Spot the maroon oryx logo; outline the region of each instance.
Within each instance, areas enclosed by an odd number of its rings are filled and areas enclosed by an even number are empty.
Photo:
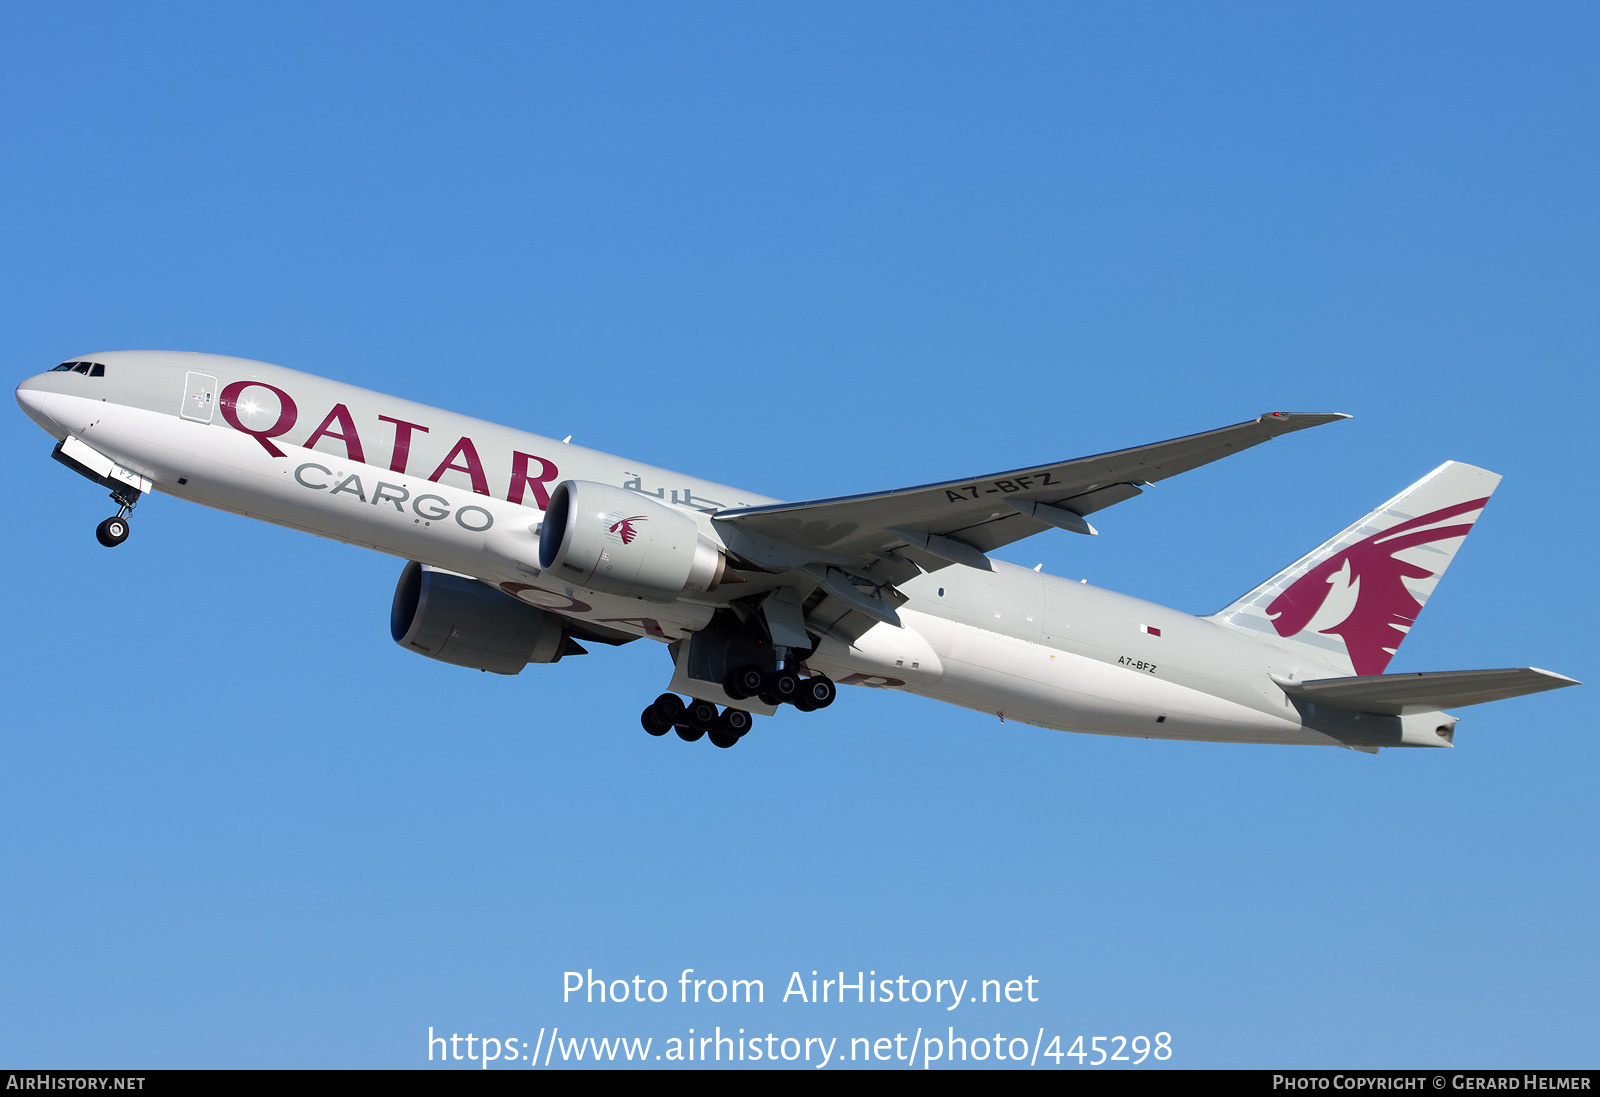
[[[632,543],[638,532],[632,523],[646,520],[647,516],[639,515],[621,519],[609,527],[609,533],[619,535],[624,546]]]
[[[1356,604],[1346,619],[1320,632],[1341,636],[1356,674],[1381,674],[1422,607],[1403,581],[1427,579],[1437,572],[1396,558],[1396,554],[1414,546],[1466,536],[1473,522],[1434,527],[1438,522],[1483,509],[1489,498],[1485,496],[1413,518],[1349,546],[1318,564],[1281,593],[1265,609],[1279,635],[1286,638],[1301,632],[1329,598],[1334,580],[1347,569],[1346,585],[1356,590]]]

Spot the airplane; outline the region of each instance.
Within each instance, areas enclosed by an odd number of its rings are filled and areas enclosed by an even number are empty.
[[[790,503],[263,362],[195,352],[115,351],[72,358],[19,384],[18,403],[55,441],[54,458],[110,491],[118,510],[95,533],[110,548],[128,539],[130,511],[152,491],[383,552],[405,560],[390,609],[391,638],[408,652],[499,675],[644,638],[666,645],[674,667],[666,690],[641,712],[643,730],[727,748],[784,705],[807,713],[833,704],[839,684],[901,690],[1041,728],[1140,738],[1338,746],[1374,754],[1382,747],[1452,747],[1457,718],[1443,710],[1579,684],[1537,667],[1385,674],[1390,661],[1501,478],[1485,469],[1448,461],[1218,612],[1201,617],[990,558],[995,549],[1049,529],[1096,536],[1088,517],[1141,494],[1145,486],[1342,415],[1273,412],[1227,427],[1099,455],[894,490]]]

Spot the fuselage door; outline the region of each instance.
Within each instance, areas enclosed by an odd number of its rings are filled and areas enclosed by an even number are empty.
[[[1046,615],[1042,634],[1047,643],[1075,639],[1080,641],[1085,638],[1081,635],[1075,637],[1071,627],[1075,621],[1080,625],[1080,633],[1085,622],[1084,606],[1085,600],[1078,583],[1063,578],[1045,577],[1045,601]]]
[[[214,416],[217,387],[217,379],[213,376],[190,371],[186,375],[186,388],[180,414],[183,418],[209,424]]]

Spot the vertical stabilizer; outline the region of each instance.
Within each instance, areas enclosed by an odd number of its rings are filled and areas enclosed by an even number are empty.
[[[1448,462],[1211,618],[1221,624],[1266,635],[1279,643],[1314,649],[1318,657],[1339,670],[1360,675],[1382,674],[1500,480],[1499,474],[1457,462]]]

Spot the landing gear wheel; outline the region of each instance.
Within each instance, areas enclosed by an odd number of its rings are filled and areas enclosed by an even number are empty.
[[[107,547],[115,547],[127,539],[130,531],[127,521],[121,517],[113,517],[105,520],[96,527],[96,537],[101,545]]]
[[[718,722],[719,729],[726,734],[731,735],[736,739],[741,737],[749,731],[753,723],[752,718],[748,712],[728,707],[722,714]]]
[[[663,693],[650,705],[650,711],[654,712],[661,722],[669,727],[679,721],[684,714],[685,706],[681,698],[671,693]]]
[[[687,708],[684,721],[696,727],[706,730],[711,729],[716,723],[718,719],[718,708],[712,701],[694,700]]]
[[[746,665],[730,671],[723,681],[724,690],[732,700],[743,700],[760,693],[763,687],[763,674],[760,668],[754,665]]]
[[[694,742],[703,737],[706,733],[705,729],[701,727],[692,727],[686,724],[677,724],[676,729],[677,733],[680,738],[687,742]]]
[[[766,674],[763,678],[763,700],[768,696],[776,698],[778,702],[793,702],[800,692],[800,677],[792,671],[782,670]]]
[[[645,731],[654,736],[662,736],[672,729],[673,724],[660,718],[653,705],[645,708],[641,716],[641,723]]]
[[[836,685],[826,676],[817,675],[805,680],[801,687],[801,694],[813,709],[825,708],[832,704],[837,694]]]
[[[722,749],[730,748],[738,742],[740,737],[737,735],[719,728],[714,728],[708,733],[711,743],[715,746]]]

